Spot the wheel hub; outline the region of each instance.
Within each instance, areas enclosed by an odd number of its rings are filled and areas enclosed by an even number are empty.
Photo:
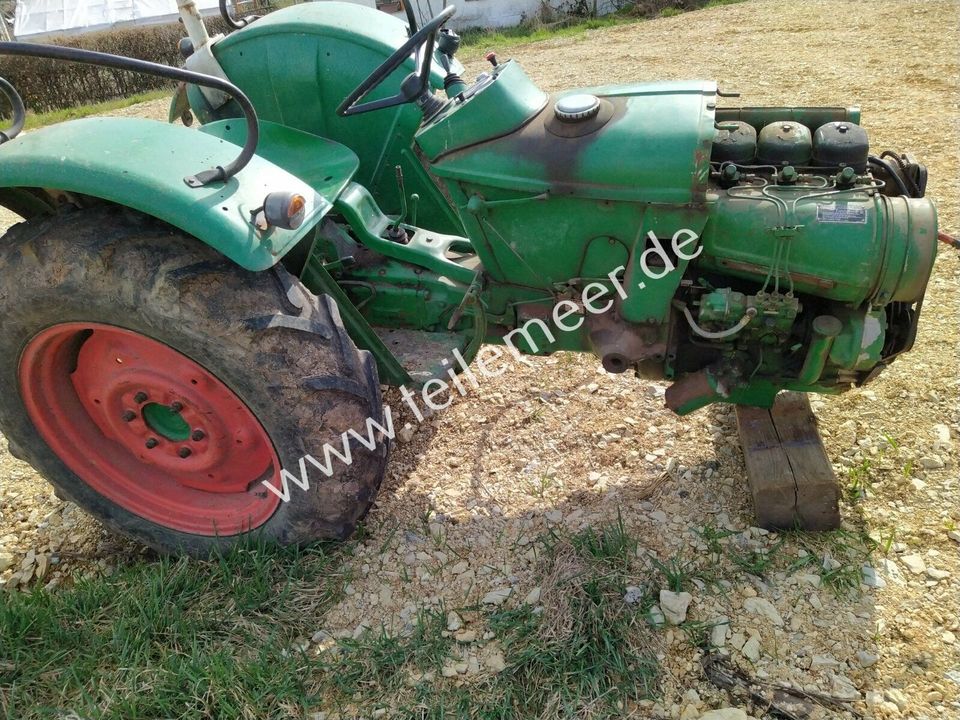
[[[258,483],[278,476],[280,464],[267,434],[243,401],[212,373],[169,346],[135,332],[107,325],[69,323],[49,328],[30,341],[22,357],[20,369],[21,393],[34,424],[57,455],[91,487],[134,513],[173,528],[200,534],[231,534],[266,522],[280,501]]]

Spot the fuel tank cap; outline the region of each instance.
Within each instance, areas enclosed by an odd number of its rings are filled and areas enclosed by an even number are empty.
[[[575,122],[591,118],[597,115],[600,109],[600,100],[592,94],[575,94],[560,98],[555,105],[555,114],[558,119],[565,122]]]

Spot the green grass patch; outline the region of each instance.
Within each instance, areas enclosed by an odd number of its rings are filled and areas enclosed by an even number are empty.
[[[655,657],[655,634],[645,619],[656,590],[648,577],[639,574],[635,540],[628,535],[621,520],[601,530],[588,529],[568,536],[551,535],[547,540],[540,581],[542,610],[525,606],[492,614],[488,623],[502,644],[509,668],[491,684],[481,717],[619,717],[637,701],[657,695],[659,670]],[[627,586],[647,587],[643,600],[632,605],[624,601]]]
[[[831,590],[837,597],[859,593],[862,580],[862,566],[870,562],[872,554],[882,546],[864,533],[856,533],[841,529],[829,532],[811,533],[796,533],[795,538],[806,552],[806,556],[796,559],[788,568],[788,572],[794,572],[802,568],[807,568],[820,576],[822,586]]]
[[[92,116],[102,115],[140,103],[172,96],[172,90],[155,90],[109,101],[40,113],[34,113],[28,110],[25,122],[25,129],[29,130],[69,120]]]
[[[582,17],[574,14],[549,23],[537,18],[528,20],[514,27],[493,29],[472,28],[460,32],[465,59],[476,58],[483,51],[493,49],[498,50],[546,40],[581,36],[589,31],[634,23],[655,17],[670,17],[699,9],[696,2],[647,1],[641,0],[633,3],[628,3],[619,11],[598,17]],[[700,6],[706,8],[738,3],[746,0],[710,0]]]
[[[775,572],[793,573],[802,571],[820,576],[822,586],[830,590],[838,597],[859,592],[862,575],[861,569],[876,550],[887,551],[892,544],[892,536],[879,544],[865,533],[842,530],[809,533],[797,530],[780,532],[769,545],[749,546],[737,541],[737,533],[721,530],[707,524],[698,532],[706,543],[715,576],[730,578],[742,573],[766,580]],[[673,575],[664,572],[670,586],[682,584],[671,580]],[[805,554],[797,558],[793,549],[802,550]],[[688,569],[687,575],[697,575],[694,570]],[[710,585],[709,580],[702,575],[698,576]]]
[[[107,578],[79,581],[75,586],[54,592],[8,593],[0,606],[0,716],[24,719],[75,716],[100,719],[159,718],[195,719],[285,716],[288,707],[316,707],[311,688],[319,666],[291,647],[316,629],[317,618],[339,597],[343,582],[338,557],[321,548],[298,550],[251,545],[212,562],[164,559],[123,567]]]
[[[655,696],[658,690],[655,632],[646,621],[646,613],[655,601],[652,584],[641,603],[628,604],[624,600],[625,587],[642,583],[637,578],[636,543],[620,521],[600,530],[589,529],[574,534],[553,532],[542,538],[543,559],[539,568],[540,602],[536,607],[524,604],[492,611],[482,608],[463,608],[462,613],[473,613],[472,629],[484,625],[493,637],[463,646],[446,632],[446,612],[441,609],[421,612],[405,631],[391,633],[373,628],[358,637],[336,640],[323,654],[326,670],[320,677],[325,709],[339,711],[343,717],[367,717],[380,708],[393,708],[399,717],[500,719],[538,717],[571,718],[618,718],[638,700]],[[507,667],[496,675],[488,671],[445,678],[442,669],[472,657],[483,668],[492,652],[501,654]]]
[[[772,547],[752,549],[741,552],[733,549],[729,550],[729,556],[733,563],[743,571],[747,573],[763,579],[775,568],[778,557],[778,552],[786,541],[782,534]]]
[[[425,717],[517,718],[521,717],[588,718],[620,718],[641,699],[657,696],[659,676],[655,632],[646,621],[646,614],[655,599],[652,584],[641,603],[628,604],[624,600],[625,587],[648,584],[646,578],[637,578],[636,542],[620,521],[600,530],[587,529],[575,534],[551,534],[545,537],[544,559],[540,569],[541,604],[537,607],[524,605],[491,613],[486,620],[506,658],[507,669],[468,690],[452,689],[431,698]]]
[[[608,525],[575,532],[552,530],[537,542],[540,560],[532,581],[540,587],[540,601],[533,606],[511,599],[506,606],[458,608],[476,639],[458,642],[448,631],[445,607],[422,608],[403,627],[387,629],[373,616],[366,632],[304,642],[325,626],[326,611],[341,598],[347,578],[342,562],[347,553],[320,547],[301,551],[253,545],[208,562],[163,559],[126,566],[110,575],[51,592],[8,593],[0,607],[0,717],[43,718],[72,716],[98,719],[157,718],[298,718],[319,711],[339,711],[342,717],[370,717],[376,710],[393,708],[398,716],[425,718],[619,718],[636,711],[638,701],[659,696],[658,631],[649,620],[661,589],[686,590],[702,582],[700,592],[717,592],[719,578],[769,575],[774,571],[818,573],[824,586],[841,595],[858,590],[861,566],[879,545],[860,533],[781,533],[760,548],[743,543],[740,534],[706,525],[701,532],[711,553],[657,560],[638,552],[638,544],[620,518]],[[693,617],[679,627],[691,645],[707,649],[714,622]],[[471,661],[483,671],[444,677],[444,669]],[[491,655],[506,665],[500,673],[489,672]],[[800,558],[784,548],[806,550]]]
[[[449,655],[453,640],[445,634],[446,620],[443,612],[425,610],[421,612],[409,633],[392,634],[383,629],[372,629],[358,637],[339,640],[334,651],[325,653],[325,685],[342,702],[359,696],[374,704],[385,697],[385,693],[396,694],[409,679],[428,673],[438,674]]]
[[[464,30],[461,34],[461,47],[465,49],[475,48],[485,50],[492,48],[500,48],[552,39],[581,35],[590,30],[611,27],[636,22],[638,18],[620,14],[613,14],[600,17],[584,19],[574,17],[547,25],[541,22],[528,22],[512,27],[491,30],[476,28]]]

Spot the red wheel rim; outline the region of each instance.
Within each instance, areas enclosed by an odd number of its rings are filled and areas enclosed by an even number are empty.
[[[281,499],[259,482],[266,479],[277,488],[281,465],[267,433],[245,403],[209,371],[169,346],[133,331],[97,323],[65,323],[46,329],[31,340],[21,356],[19,370],[20,392],[29,416],[43,439],[71,471],[98,493],[132,513],[170,529],[198,535],[233,535],[261,526],[273,515]]]

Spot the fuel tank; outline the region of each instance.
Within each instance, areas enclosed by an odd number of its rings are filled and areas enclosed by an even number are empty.
[[[499,66],[491,76],[461,102],[455,102],[418,132],[417,142],[432,163],[432,171],[450,184],[507,190],[636,202],[701,203],[705,200],[714,127],[715,82],[666,82],[593,88],[549,96],[538,89],[515,61],[510,61]],[[595,102],[580,113],[564,111],[564,100],[590,98]]]

